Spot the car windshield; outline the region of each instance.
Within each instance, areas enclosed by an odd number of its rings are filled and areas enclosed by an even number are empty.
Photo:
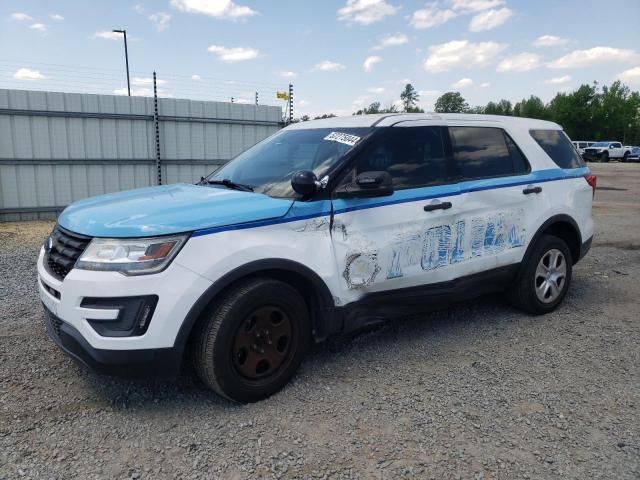
[[[291,179],[294,173],[300,170],[312,170],[319,179],[346,153],[362,138],[369,133],[370,128],[310,128],[304,129],[283,130],[252,147],[207,177],[206,180],[220,182],[225,180],[252,188],[256,192],[266,194],[273,197],[292,197],[296,194],[291,187]]]
[[[593,147],[608,147],[609,145],[609,143],[607,142],[596,142],[591,145]]]

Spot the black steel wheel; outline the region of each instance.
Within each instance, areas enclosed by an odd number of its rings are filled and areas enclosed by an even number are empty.
[[[201,319],[194,337],[194,361],[197,373],[205,385],[228,399],[243,403],[261,400],[280,390],[294,375],[307,349],[310,337],[310,320],[308,306],[298,291],[289,284],[270,278],[255,278],[241,282],[210,306]]]

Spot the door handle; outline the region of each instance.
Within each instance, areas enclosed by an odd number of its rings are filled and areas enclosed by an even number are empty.
[[[427,212],[441,209],[442,210],[450,209],[452,207],[452,203],[450,202],[440,202],[442,203],[438,203],[427,205],[426,204],[423,208],[425,212]]]
[[[536,186],[534,187],[528,187],[523,190],[523,194],[527,195],[530,194],[534,193],[536,194],[541,193],[542,189],[540,186]]]

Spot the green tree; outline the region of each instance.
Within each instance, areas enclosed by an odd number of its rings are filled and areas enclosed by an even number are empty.
[[[600,111],[600,99],[597,90],[597,83],[592,85],[583,84],[575,91],[568,93],[558,93],[551,101],[548,108],[550,113],[550,119],[559,124],[563,127],[565,131],[571,138],[579,140],[597,140],[600,136],[595,127],[599,120],[595,119]]]
[[[332,113],[328,113],[330,114],[325,114],[318,116],[314,117],[314,120],[321,119],[333,118],[337,116],[336,115]]]
[[[435,107],[435,111],[439,113],[461,113],[465,112],[469,109],[469,105],[459,92],[446,92],[436,100]]]
[[[416,112],[420,110],[417,105],[419,99],[419,95],[415,89],[412,84],[408,83],[400,94],[400,98],[403,104],[404,112]]]
[[[372,114],[376,114],[381,113],[380,106],[381,106],[380,102],[375,101],[377,102],[372,102],[369,106],[359,110],[355,113],[355,115]]]
[[[528,99],[524,99],[514,105],[512,115],[517,116],[539,119],[549,119],[549,112],[543,101],[538,96],[531,95]]]

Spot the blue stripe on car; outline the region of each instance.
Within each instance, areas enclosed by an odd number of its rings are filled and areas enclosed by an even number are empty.
[[[412,202],[460,195],[466,193],[505,188],[524,185],[579,178],[591,173],[588,167],[574,169],[551,169],[536,171],[523,176],[514,176],[468,181],[452,184],[426,187],[396,191],[392,196],[382,198],[358,199],[358,205],[348,205],[355,200],[334,200],[335,215],[354,211]],[[331,215],[330,202],[326,201],[318,202],[296,202],[286,216],[280,218],[216,227],[195,231],[191,237],[196,237],[228,231],[247,229],[306,220]]]

